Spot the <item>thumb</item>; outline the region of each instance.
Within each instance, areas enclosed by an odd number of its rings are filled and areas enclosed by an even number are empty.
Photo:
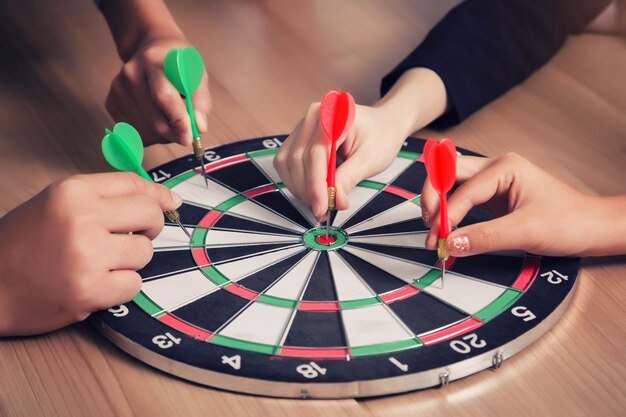
[[[368,177],[371,174],[368,169],[371,165],[363,161],[358,154],[354,154],[343,162],[337,169],[335,178],[337,191],[336,196],[336,204],[338,210],[346,210],[349,206],[348,195],[357,184]]]
[[[212,104],[208,82],[208,75],[205,73],[202,81],[199,87],[194,94],[192,98],[196,117],[197,126],[200,133],[206,133],[208,127],[207,118],[210,113]]]
[[[529,222],[523,220],[519,210],[502,217],[489,221],[474,224],[459,228],[452,232],[446,240],[446,247],[449,254],[455,257],[463,257],[488,252],[520,249],[525,250],[532,246],[532,234],[528,229]]]

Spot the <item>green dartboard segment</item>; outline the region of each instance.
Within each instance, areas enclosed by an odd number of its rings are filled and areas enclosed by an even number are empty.
[[[164,61],[164,70],[165,74],[168,79],[185,99],[187,109],[191,122],[193,135],[194,139],[200,136],[197,126],[192,100],[192,96],[199,86],[203,77],[205,66],[200,54],[194,47],[186,47],[184,48],[175,48],[169,51]]]
[[[128,123],[120,122],[115,125],[112,131],[108,129],[105,130],[106,134],[102,141],[102,151],[105,158],[110,165],[117,170],[135,172],[143,178],[149,181],[153,182],[153,180],[141,166],[143,158],[143,144],[140,136],[136,129]]]

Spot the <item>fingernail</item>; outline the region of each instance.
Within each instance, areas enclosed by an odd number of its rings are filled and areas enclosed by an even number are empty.
[[[183,201],[180,195],[175,192],[172,190],[170,190],[170,193],[173,201],[176,206],[176,207],[180,207],[182,205]]]
[[[205,114],[200,112],[195,112],[197,126],[198,126],[199,131],[203,133],[206,132],[208,123],[207,122],[207,118]]]
[[[453,256],[462,256],[468,254],[470,249],[470,242],[468,236],[462,235],[452,238],[453,239],[447,238],[446,245],[448,253]]]
[[[322,212],[321,205],[319,204],[315,204],[312,209],[314,217],[317,219],[319,219],[321,218],[323,214]]]

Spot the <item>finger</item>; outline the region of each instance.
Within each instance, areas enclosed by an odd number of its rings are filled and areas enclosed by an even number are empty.
[[[509,189],[514,178],[513,168],[503,160],[499,159],[476,174],[459,186],[452,194],[448,200],[448,215],[451,227],[458,225],[471,209],[476,206],[484,204],[496,196],[502,194],[506,193]]]
[[[103,276],[99,284],[100,291],[98,291],[98,297],[95,301],[95,307],[94,311],[106,309],[116,305],[125,303],[133,299],[141,289],[142,282],[141,277],[137,272],[129,270],[118,270],[111,271]]]
[[[430,182],[428,178],[426,178],[422,190],[420,198],[420,204],[422,212],[422,219],[425,225],[430,228],[432,225],[432,220],[438,212],[439,208],[439,195]]]
[[[289,136],[285,140],[273,160],[273,165],[286,187],[291,191],[294,196],[299,197],[295,189],[291,180],[291,174],[289,170],[288,158],[292,143],[295,141],[299,134],[302,125],[302,121],[300,121]]]
[[[307,168],[306,173],[307,177],[305,186],[309,194],[312,212],[317,220],[321,220],[328,210],[328,199],[326,179],[327,173],[329,150],[328,144],[326,138],[321,135],[321,129],[316,129],[316,134],[317,138],[310,147],[307,153],[307,159],[305,162]]]
[[[520,210],[499,218],[489,221],[474,224],[457,229],[450,234],[446,241],[446,248],[451,256],[460,257],[468,256],[482,253],[507,250],[529,250],[533,245],[533,234],[528,233],[528,229],[529,219],[526,219],[522,210]]]
[[[138,176],[137,174],[128,172],[115,172],[111,173],[105,173],[82,175],[78,175],[73,178],[84,181],[103,198],[107,198],[129,196],[140,194],[151,196],[163,211],[177,209],[182,203],[180,196],[163,185],[152,183]]]
[[[148,81],[152,98],[156,104],[164,114],[169,126],[170,131],[166,133],[165,137],[182,145],[187,146],[191,145],[192,140],[191,123],[189,116],[187,112],[184,100],[176,89],[167,79],[162,71],[152,71],[147,74]]]
[[[108,240],[109,242],[107,256],[109,256],[111,269],[116,270],[137,270],[143,268],[152,259],[153,253],[153,248],[150,239],[144,235],[136,234],[111,234]]]
[[[372,163],[368,160],[364,159],[360,152],[356,151],[355,153],[346,158],[344,162],[337,168],[336,175],[336,181],[337,195],[336,197],[338,210],[346,210],[349,206],[349,194],[358,183],[372,175],[378,172],[371,172]]]
[[[145,195],[134,195],[128,196],[108,198],[101,201],[103,222],[109,231],[122,233],[127,232],[133,232],[142,234],[151,239],[155,238],[161,231],[164,224],[163,211],[156,202],[153,197]]]
[[[207,119],[211,109],[211,98],[209,89],[208,74],[205,72],[201,83],[199,87],[193,95],[193,105],[195,112],[197,126],[200,133],[205,133],[208,128]]]

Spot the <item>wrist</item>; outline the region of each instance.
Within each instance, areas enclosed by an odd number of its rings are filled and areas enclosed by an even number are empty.
[[[588,240],[590,245],[583,255],[592,256],[602,256],[626,254],[626,195],[620,196],[589,196],[588,211],[592,220],[593,235]]]

